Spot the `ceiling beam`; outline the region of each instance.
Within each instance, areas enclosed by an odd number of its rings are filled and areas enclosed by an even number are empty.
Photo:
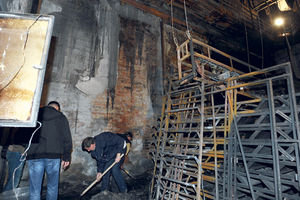
[[[152,7],[147,6],[142,3],[140,3],[135,0],[121,0],[122,3],[126,3],[146,12],[156,16],[160,18],[165,21],[166,21],[170,20],[168,24],[171,24],[171,18],[170,14],[167,14],[156,9]],[[186,27],[186,22],[183,20],[181,20],[173,16],[173,20],[174,24],[180,25],[184,27]],[[204,33],[203,29],[201,29],[198,27],[194,25],[190,25],[194,31],[196,31],[197,35],[198,33],[199,35]]]
[[[277,0],[267,0],[263,2],[255,6],[254,6],[253,10],[257,11],[258,12],[259,12],[267,8],[276,3],[277,3]]]
[[[161,19],[165,20],[169,20],[170,18],[169,14],[166,14],[162,12],[157,10],[157,9],[147,6],[134,0],[121,0],[122,3],[126,3],[131,5],[146,12],[154,15],[161,18]],[[178,18],[173,18],[174,23],[176,23],[180,25],[184,25],[185,27],[185,21],[177,19]]]

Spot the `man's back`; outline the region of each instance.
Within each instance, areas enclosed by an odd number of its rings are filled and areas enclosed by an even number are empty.
[[[41,190],[42,180],[45,170],[47,174],[47,195],[46,199],[56,200],[58,195],[59,172],[61,165],[65,170],[70,164],[71,153],[72,147],[72,142],[70,130],[68,121],[66,117],[60,112],[60,107],[59,103],[55,101],[48,102],[48,106],[41,108],[39,111],[38,122],[42,125],[35,134],[33,138],[33,142],[29,149],[27,158],[28,162],[28,166],[30,182],[30,200],[37,200],[41,199]]]
[[[39,112],[38,121],[41,122],[41,127],[35,134],[33,138],[33,142],[28,152],[27,160],[33,159],[46,158],[60,158],[63,154],[63,160],[70,160],[72,146],[72,142],[70,130],[68,121],[66,117],[62,113],[58,111],[54,108],[50,106],[42,107]]]

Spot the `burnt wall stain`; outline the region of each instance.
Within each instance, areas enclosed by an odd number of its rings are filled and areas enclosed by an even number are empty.
[[[126,65],[129,69],[130,70],[131,90],[131,94],[133,90],[135,71],[134,66],[136,62],[136,51],[139,58],[139,64],[141,64],[142,60],[142,54],[144,43],[144,39],[147,28],[149,25],[146,24],[135,20],[126,19],[121,17],[120,20],[121,29],[119,37],[120,45],[120,49],[123,47],[125,58],[126,56]]]
[[[118,54],[118,42],[117,38],[119,37],[119,15],[117,11],[107,9],[108,3],[110,6],[108,7],[115,7],[118,1],[114,0],[110,0],[108,1],[99,1],[99,5],[95,8],[96,12],[97,24],[97,33],[96,42],[97,46],[95,46],[95,65],[94,70],[97,71],[97,67],[100,66],[100,62],[104,57],[104,51],[108,51],[109,59],[109,68],[108,75],[109,79],[108,84],[108,88],[106,92],[107,96],[106,97],[106,112],[109,113],[109,106],[111,105],[112,109],[114,109],[115,99],[115,90],[117,78],[117,72],[118,68],[117,64]],[[108,39],[108,46],[106,46],[105,43]],[[110,29],[111,26],[115,28]]]
[[[113,110],[114,106],[115,92],[115,87],[111,88],[108,88],[107,91],[107,98],[106,107],[107,115],[109,114],[109,110],[110,100],[111,98],[111,105]]]
[[[157,46],[160,34],[158,30],[153,31],[153,27],[151,25],[144,23],[138,21],[121,18],[120,21],[121,21],[120,42],[120,49],[123,47],[124,54],[126,58],[126,64],[130,72],[131,88],[131,94],[134,88],[134,82],[135,76],[134,65],[137,64],[137,65],[142,64],[142,56],[144,48],[145,50],[145,61],[147,73],[147,86],[146,86],[149,90],[150,98],[155,111],[160,110],[160,105],[162,93],[162,81],[160,81],[162,78],[162,70],[158,65],[158,56],[159,50]],[[138,56],[138,58],[135,57]]]
[[[109,114],[109,110],[110,100],[111,98],[111,105],[112,109],[114,109],[114,105],[115,93],[115,86],[111,88],[108,88],[107,92],[107,96],[106,107],[107,115]]]
[[[147,34],[144,29],[145,29],[150,25],[143,25],[143,29],[141,30],[136,30],[135,35],[135,37],[137,42],[136,46],[137,44],[138,55],[139,59],[139,63],[142,64],[141,61],[142,63],[142,53],[144,42],[144,35]]]
[[[158,67],[157,64],[157,60],[153,58],[156,58],[159,51],[156,45],[153,45],[152,41],[157,41],[159,36],[155,35],[151,35],[151,37],[147,38],[146,43],[145,41],[147,48],[147,55],[146,59],[147,67],[147,83],[149,90],[150,97],[154,110],[157,105],[157,104],[161,104],[160,98],[162,94],[161,93],[162,83],[160,80],[162,77],[162,68]]]
[[[89,71],[93,77],[95,71],[94,67],[95,59],[97,52],[95,49],[97,45],[93,46],[96,41],[94,37],[97,32],[95,15],[93,11],[94,4],[84,4],[84,0],[77,0],[79,1],[70,2],[64,1],[60,3],[63,12],[56,13],[52,13],[55,17],[55,25],[53,29],[53,34],[56,38],[55,58],[51,64],[55,66],[56,70],[52,74],[51,81],[61,82],[62,80],[67,82],[71,85],[75,86],[81,73],[85,71]],[[75,70],[78,74],[73,74]]]
[[[161,52],[160,46],[159,44],[161,35],[160,30],[160,26],[156,27],[152,24],[148,24],[143,22],[121,17],[120,20],[120,24],[121,28],[119,36],[120,44],[120,49],[122,49],[126,61],[126,66],[130,73],[131,87],[127,87],[132,93],[134,89],[139,87],[136,82],[137,74],[135,71],[138,67],[144,65],[147,74],[145,87],[148,91],[151,100],[153,111],[156,113],[160,112],[161,106],[161,99],[163,94],[162,83],[163,85],[162,76],[162,67],[159,60]]]
[[[156,66],[159,61],[159,57],[160,49],[157,48],[158,46],[160,34],[159,29],[152,24],[149,24],[129,18],[120,17],[119,49],[118,78],[118,82],[115,93],[116,97],[116,103],[115,108],[118,112],[113,113],[112,127],[118,128],[118,131],[124,131],[130,128],[138,126],[145,127],[151,117],[152,112],[149,112],[149,106],[153,105],[147,101],[149,95],[159,93],[155,91],[157,87],[151,85],[159,85],[160,89],[163,86],[158,84],[163,81],[151,82],[163,77],[157,75],[158,70],[154,68],[159,68],[162,66]],[[149,92],[149,88],[153,89],[154,92]]]
[[[95,37],[94,35],[92,39],[93,43],[92,41],[94,52],[95,53],[91,53],[90,56],[89,62],[92,64],[90,64],[89,73],[89,77],[95,77],[95,74],[97,66],[99,66],[100,61],[99,54],[100,56],[99,52],[101,48],[101,46],[99,44],[99,39],[97,34]]]

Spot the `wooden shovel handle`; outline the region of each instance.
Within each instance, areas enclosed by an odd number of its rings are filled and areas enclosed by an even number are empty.
[[[97,183],[97,179],[93,181],[81,194],[82,197],[91,187],[92,187]],[[110,165],[102,174],[102,175],[101,179],[117,162],[116,161]],[[120,158],[121,158],[125,155],[123,153]]]

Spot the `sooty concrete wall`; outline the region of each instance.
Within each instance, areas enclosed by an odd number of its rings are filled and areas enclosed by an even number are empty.
[[[159,19],[129,6],[121,4],[115,0],[90,1],[80,0],[44,0],[41,6],[40,13],[54,15],[55,21],[52,40],[48,58],[47,68],[41,104],[45,104],[52,99],[61,102],[62,111],[68,116],[72,133],[74,149],[72,155],[72,164],[86,163],[82,166],[86,175],[95,175],[95,163],[86,152],[81,151],[81,141],[88,136],[93,136],[102,131],[109,131],[120,132],[132,130],[135,136],[133,154],[139,154],[139,156],[134,156],[130,158],[139,157],[143,149],[144,138],[150,133],[152,124],[156,117],[160,112],[162,91],[161,36]]]

